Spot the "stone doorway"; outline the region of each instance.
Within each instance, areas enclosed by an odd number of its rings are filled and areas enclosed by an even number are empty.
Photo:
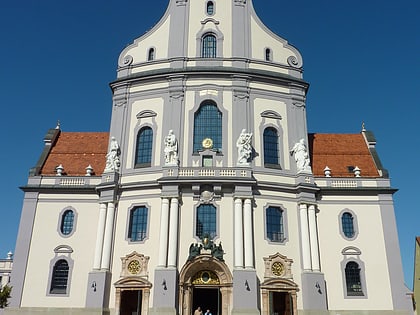
[[[140,290],[125,290],[121,292],[120,310],[119,314],[122,315],[141,315],[142,295],[142,291]]]
[[[217,315],[221,314],[221,294],[219,288],[210,288],[194,287],[192,296],[194,301],[192,303],[194,311],[200,306],[204,314],[209,309],[212,315]]]
[[[270,307],[269,314],[278,315],[293,315],[292,304],[293,304],[291,295],[289,293],[285,292],[270,292]]]
[[[180,275],[179,295],[180,315],[191,315],[199,305],[202,309],[204,313],[208,307],[213,315],[227,315],[231,314],[233,277],[231,272],[225,263],[215,258],[208,254],[201,254],[188,261],[181,270]]]

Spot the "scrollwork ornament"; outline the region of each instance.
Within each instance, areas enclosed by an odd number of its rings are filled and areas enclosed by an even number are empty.
[[[234,3],[237,5],[245,5],[246,4],[246,0],[234,0]]]
[[[128,66],[132,64],[133,61],[133,57],[130,55],[128,55],[124,57],[123,62],[124,66]]]
[[[290,66],[294,67],[298,67],[299,63],[298,59],[294,56],[290,56],[287,58],[287,62]]]

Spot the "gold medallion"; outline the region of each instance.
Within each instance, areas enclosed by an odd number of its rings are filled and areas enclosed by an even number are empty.
[[[202,147],[205,149],[211,149],[213,146],[213,140],[210,138],[205,138],[202,142]]]

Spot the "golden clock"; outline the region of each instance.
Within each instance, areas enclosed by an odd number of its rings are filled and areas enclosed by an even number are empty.
[[[284,272],[284,265],[282,263],[278,262],[274,262],[271,269],[273,274],[277,276],[282,276]]]
[[[206,149],[211,149],[213,146],[213,140],[210,138],[205,138],[202,142],[202,147]]]
[[[141,269],[140,262],[138,260],[134,260],[130,262],[127,269],[128,269],[128,271],[132,274],[137,274],[139,273]]]

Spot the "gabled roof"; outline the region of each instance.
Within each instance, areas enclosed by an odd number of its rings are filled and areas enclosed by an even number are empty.
[[[362,134],[321,134],[315,133],[309,135],[309,148],[311,156],[312,169],[314,176],[325,176],[324,170],[327,165],[331,171],[331,177],[355,177],[351,169],[357,166],[361,171],[361,177],[380,177],[375,161]]]
[[[56,141],[52,145],[52,147],[40,171],[40,175],[56,175],[56,167],[61,164],[64,168],[64,173],[71,176],[84,176],[86,173],[86,166],[91,165],[96,176],[97,175],[101,175],[105,168],[107,149],[108,149],[109,133],[107,132],[60,132],[60,133]]]
[[[360,167],[362,177],[380,177],[380,174],[376,166],[375,161],[362,134],[316,134],[309,134],[309,148],[311,156],[311,163],[314,176],[325,177],[324,170],[327,165],[331,169],[332,177],[354,177],[351,167]],[[64,174],[71,176],[84,176],[88,165],[92,165],[95,175],[101,175],[105,167],[109,138],[109,132],[62,132],[60,131],[56,140],[52,143],[52,147],[40,169],[39,175],[56,175],[56,167],[61,164],[64,168]]]

